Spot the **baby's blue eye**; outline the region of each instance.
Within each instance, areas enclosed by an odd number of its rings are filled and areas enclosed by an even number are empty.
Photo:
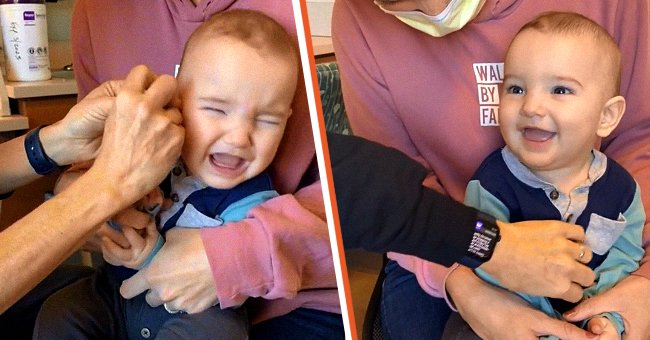
[[[570,88],[562,86],[557,86],[552,89],[552,93],[554,94],[558,94],[562,95],[567,94],[572,94],[573,92]]]
[[[524,92],[523,88],[519,86],[515,85],[514,85],[507,87],[507,93],[514,94],[523,94]]]

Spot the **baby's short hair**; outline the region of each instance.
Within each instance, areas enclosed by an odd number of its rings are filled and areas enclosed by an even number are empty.
[[[620,90],[621,58],[620,50],[614,38],[600,25],[594,21],[578,13],[566,12],[545,12],[523,26],[516,35],[524,31],[533,29],[543,33],[547,33],[563,35],[584,36],[593,38],[603,50],[603,55],[609,59],[612,83],[614,87],[613,91],[613,95],[618,95]]]
[[[295,41],[289,33],[285,30],[283,26],[267,15],[259,11],[239,9],[235,9],[216,14],[202,24],[192,33],[185,46],[183,57],[194,48],[194,45],[209,39],[224,37],[230,37],[246,44],[257,51],[262,55],[269,55],[290,58],[290,62],[299,67],[299,56]]]

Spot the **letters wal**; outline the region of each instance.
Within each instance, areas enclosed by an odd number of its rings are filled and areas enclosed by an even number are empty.
[[[503,63],[474,63],[473,68],[477,85],[477,91],[479,107],[479,118],[481,126],[498,126],[499,89],[499,85],[503,82],[504,73],[503,70]]]

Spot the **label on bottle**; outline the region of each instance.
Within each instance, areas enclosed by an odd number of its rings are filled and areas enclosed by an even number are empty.
[[[46,80],[51,78],[50,63],[49,59],[47,30],[46,9],[45,4],[6,4],[0,6],[0,20],[2,27],[2,31],[7,72],[7,79],[11,81],[25,81]]]

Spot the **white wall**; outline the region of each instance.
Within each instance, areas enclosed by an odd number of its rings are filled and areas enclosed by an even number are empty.
[[[60,0],[55,3],[46,3],[50,57],[50,65],[52,70],[60,69],[65,65],[72,63],[72,55],[70,47],[70,19],[74,0]]]

